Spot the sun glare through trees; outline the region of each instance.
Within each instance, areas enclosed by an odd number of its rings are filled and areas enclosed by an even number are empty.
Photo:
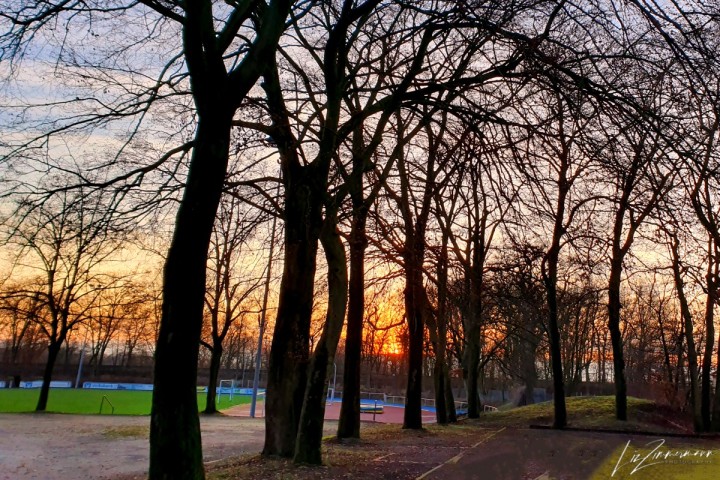
[[[405,430],[423,428],[422,407],[433,404],[439,425],[481,416],[485,404],[553,402],[553,426],[560,430],[569,424],[565,397],[582,393],[614,395],[616,420],[627,421],[629,394],[690,412],[696,432],[720,431],[717,322],[720,289],[720,11],[718,2],[486,0],[255,0],[222,2],[207,0],[0,0],[0,381],[5,387],[36,379],[41,386],[37,411],[46,410],[53,379],[81,387],[83,381],[153,383],[149,474],[152,479],[205,478],[196,387],[209,387],[205,412],[213,414],[225,380],[244,388],[266,387],[264,456],[290,458],[300,464],[320,464],[327,391],[342,401],[337,437],[359,438],[361,401],[369,395],[402,397]]]

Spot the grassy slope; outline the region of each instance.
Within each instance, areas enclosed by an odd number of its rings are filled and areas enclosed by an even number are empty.
[[[682,429],[673,428],[659,418],[654,403],[648,400],[628,397],[628,422],[623,422],[615,419],[614,396],[598,396],[596,397],[567,397],[568,427],[580,428],[631,431],[666,432],[670,430],[682,433]],[[505,426],[516,426],[525,427],[532,424],[541,425],[551,425],[553,417],[553,402],[544,402],[537,404],[485,414],[476,422],[482,424]]]
[[[49,398],[47,411],[61,413],[98,414],[103,395],[107,397],[115,408],[114,414],[125,415],[146,415],[150,414],[152,392],[140,391],[105,390],[65,389],[51,389]],[[39,394],[39,389],[0,389],[0,412],[30,412],[34,410]],[[235,395],[231,403],[227,396],[223,395],[217,407],[222,410],[231,406],[250,402],[250,396]],[[206,393],[199,393],[197,398],[200,411],[205,408]],[[106,402],[102,413],[110,413],[110,408]]]

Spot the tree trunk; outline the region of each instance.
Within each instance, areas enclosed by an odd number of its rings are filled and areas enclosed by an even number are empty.
[[[438,308],[434,317],[430,310],[430,305],[427,306],[427,324],[430,336],[431,344],[435,357],[435,362],[433,368],[433,375],[434,393],[436,412],[436,423],[443,425],[449,423],[448,414],[447,394],[446,390],[449,384],[447,363],[446,356],[446,339],[447,332],[444,318],[445,312],[442,306],[445,300],[442,284],[443,274],[439,270],[438,275]]]
[[[703,430],[708,432],[712,431],[711,411],[712,385],[711,377],[712,363],[712,358],[715,338],[714,327],[714,309],[717,303],[717,293],[718,285],[716,281],[718,273],[716,267],[716,261],[713,254],[713,242],[711,237],[708,242],[708,257],[707,255],[708,266],[706,274],[706,306],[704,318],[705,324],[705,341],[702,365],[701,382],[701,411],[703,422]]]
[[[621,280],[622,258],[615,258],[615,254],[611,262],[611,270],[609,279],[608,296],[608,327],[610,331],[613,357],[615,396],[615,407],[616,419],[626,421],[627,419],[627,388],[623,347],[620,326],[620,312],[621,308],[620,293]]]
[[[150,466],[149,475],[151,479],[203,479],[204,473],[196,388],[197,368],[204,305],[207,251],[225,177],[229,148],[231,112],[213,111],[200,116],[185,190],[176,219],[175,229],[164,270],[162,315],[155,355],[154,382],[150,435]]]
[[[182,199],[178,210],[173,237],[164,268],[162,312],[155,353],[154,382],[150,435],[150,479],[203,479],[204,473],[196,388],[197,368],[204,304],[207,255],[212,231],[226,176],[232,117],[265,68],[268,58],[274,58],[279,38],[285,27],[285,19],[292,5],[289,0],[271,0],[266,6],[263,1],[256,37],[247,50],[242,61],[229,72],[224,59],[224,42],[215,30],[210,2],[183,2],[182,47],[197,115],[197,127]],[[235,20],[238,9],[230,17]]]
[[[674,382],[673,378],[673,374],[670,355],[670,350],[668,346],[666,335],[663,323],[663,318],[662,312],[658,312],[657,324],[658,324],[660,331],[660,337],[662,345],[663,353],[663,361],[665,368],[666,375],[668,383],[673,384]]]
[[[523,364],[523,374],[525,386],[525,404],[530,405],[535,403],[534,398],[534,392],[537,381],[537,373],[535,363],[535,358],[537,347],[536,337],[532,336],[532,337],[524,340],[524,344],[522,352],[523,358],[522,360]],[[528,332],[528,335],[532,335],[532,332]]]
[[[125,366],[127,367],[131,367],[133,356],[134,347],[130,346],[128,346],[127,351],[127,353],[125,361]]]
[[[448,417],[447,399],[445,390],[448,384],[446,376],[447,370],[444,356],[440,358],[436,350],[436,361],[434,366],[433,373],[435,392],[436,422],[440,425],[445,425],[449,422]]]
[[[483,314],[482,291],[484,279],[484,266],[486,253],[485,242],[485,218],[477,220],[471,230],[472,246],[472,258],[470,266],[466,269],[466,273],[469,277],[469,306],[464,326],[465,335],[464,366],[467,370],[466,376],[468,395],[468,418],[478,418],[482,408],[479,393],[480,356],[482,352],[481,327],[483,320]]]
[[[557,297],[557,284],[559,257],[561,249],[561,239],[565,231],[564,223],[565,219],[566,200],[571,185],[568,181],[567,176],[569,168],[569,147],[563,143],[563,149],[560,155],[560,169],[557,182],[558,188],[558,197],[556,206],[552,239],[551,244],[544,256],[542,264],[542,275],[546,293],[548,312],[548,330],[554,393],[554,419],[553,428],[563,429],[567,423],[567,417],[564,380],[563,373],[561,340],[559,328]]]
[[[446,424],[457,420],[451,388],[447,358],[447,304],[448,270],[448,252],[449,232],[447,228],[443,230],[440,252],[437,265],[437,313],[434,323],[430,328],[431,338],[435,353],[436,363],[434,367],[435,400],[436,406],[436,420],[438,424]],[[429,320],[433,319],[432,315],[428,315]]]
[[[349,244],[350,252],[350,276],[347,318],[347,328],[345,346],[345,358],[343,378],[343,394],[337,434],[338,438],[360,438],[360,408],[362,336],[364,313],[364,261],[367,242],[365,231],[366,211],[357,208],[352,211],[354,215]]]
[[[716,365],[719,366],[716,370],[715,389],[712,412],[711,431],[716,432],[720,432],[720,339],[719,337],[718,342],[719,346],[717,354]]]
[[[280,290],[278,310],[269,358],[266,404],[266,429],[263,455],[294,456],[295,446],[306,387],[309,353],[310,320],[312,311],[317,252],[321,221],[322,198],[312,190],[313,171],[308,167],[299,167],[291,172],[285,172],[286,191],[285,196],[285,261]]]
[[[548,322],[550,341],[550,348],[553,378],[554,396],[554,428],[564,428],[567,423],[564,382],[562,366],[560,337],[558,321],[556,281],[556,277],[546,282],[548,309]]]
[[[422,429],[421,401],[422,393],[423,359],[424,333],[424,321],[420,297],[424,292],[422,282],[422,274],[420,260],[414,255],[407,255],[405,261],[406,278],[405,297],[405,305],[409,331],[408,368],[408,377],[405,403],[403,429]]]
[[[563,429],[567,423],[567,418],[564,381],[562,363],[561,339],[559,329],[557,297],[557,275],[560,239],[560,220],[556,225],[556,230],[553,243],[545,257],[543,264],[543,278],[546,290],[548,313],[549,346],[550,350],[554,392],[554,419],[553,428]],[[560,214],[558,218],[563,218]]]
[[[326,400],[327,374],[330,365],[334,360],[343,325],[347,303],[348,283],[346,257],[343,245],[337,232],[335,218],[325,221],[321,239],[328,265],[328,310],[322,336],[319,340],[310,363],[307,383],[295,449],[294,462],[320,465],[322,462],[321,451]]]
[[[218,412],[216,403],[218,380],[219,373],[223,351],[222,341],[218,341],[218,339],[214,339],[210,360],[208,388],[206,399],[206,405],[204,413],[209,414],[213,414]]]
[[[465,347],[463,353],[463,371],[466,383],[468,410],[468,418],[479,418],[481,407],[479,393],[479,377],[480,353],[480,334],[479,321],[471,318],[466,321],[465,330]],[[474,315],[471,311],[468,315]]]
[[[445,392],[445,400],[447,412],[447,419],[449,423],[455,423],[458,421],[457,416],[457,412],[455,406],[454,394],[453,394],[451,378],[449,372],[449,368],[446,361],[445,367],[446,371],[445,376],[446,383]]]
[[[55,364],[62,345],[62,340],[58,341],[51,341],[51,342],[48,348],[48,355],[43,375],[43,380],[37,405],[35,411],[41,412],[46,410],[48,401],[50,384],[54,367]]]

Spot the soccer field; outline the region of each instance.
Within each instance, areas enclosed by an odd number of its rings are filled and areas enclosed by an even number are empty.
[[[148,391],[71,389],[61,389],[55,388],[50,390],[47,408],[47,412],[85,414],[98,414],[102,403],[102,414],[110,414],[114,406],[114,415],[150,415],[152,392]],[[9,413],[30,412],[34,411],[39,395],[40,389],[0,389],[0,413]],[[218,409],[222,410],[238,404],[250,403],[250,395],[236,395],[230,400],[228,395],[223,394],[217,404]],[[206,403],[206,393],[197,393],[199,411],[204,410]],[[103,397],[107,400],[103,403]]]

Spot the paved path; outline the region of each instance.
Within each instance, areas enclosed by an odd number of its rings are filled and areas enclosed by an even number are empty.
[[[720,439],[670,438],[587,432],[526,429],[500,429],[491,430],[472,447],[462,451],[452,458],[419,476],[417,480],[472,480],[479,479],[506,480],[585,480],[593,478],[593,473],[603,468],[601,478],[640,480],[647,479],[676,478],[670,474],[670,469],[680,467],[688,476],[681,477],[695,480],[720,478]],[[713,465],[694,465],[695,458],[686,457],[679,460],[675,457],[646,460],[641,464],[646,455],[657,447],[659,452],[694,452],[699,448],[712,451]],[[641,455],[633,460],[636,449],[643,449]]]

